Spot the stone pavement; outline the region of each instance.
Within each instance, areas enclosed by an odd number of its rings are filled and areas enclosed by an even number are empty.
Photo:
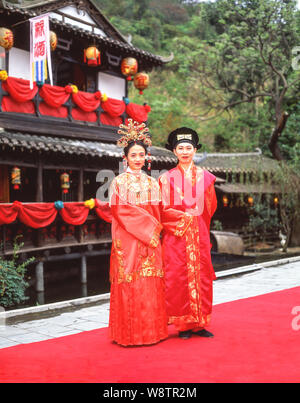
[[[0,349],[18,344],[36,342],[53,338],[60,337],[108,326],[109,313],[109,293],[99,298],[95,298],[91,306],[80,306],[78,301],[74,300],[71,304],[51,304],[46,308],[40,307],[32,308],[31,314],[27,316],[13,317],[13,312],[8,312],[5,316],[5,312],[0,313]],[[214,305],[235,300],[300,286],[300,255],[299,257],[266,263],[217,273],[218,278],[214,283]],[[55,305],[56,309],[51,311],[51,305]],[[91,304],[92,298],[85,300]],[[56,308],[61,305],[61,309]]]

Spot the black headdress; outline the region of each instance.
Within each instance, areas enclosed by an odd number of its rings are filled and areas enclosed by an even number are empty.
[[[186,142],[192,144],[195,148],[199,149],[203,146],[199,142],[199,138],[197,132],[192,129],[186,127],[182,127],[176,129],[169,134],[168,138],[168,142],[165,146],[167,149],[173,151],[174,148],[180,143]]]

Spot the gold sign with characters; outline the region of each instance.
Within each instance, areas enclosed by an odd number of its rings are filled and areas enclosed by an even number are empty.
[[[177,141],[184,139],[192,140],[192,135],[190,134],[179,134],[181,135],[177,135]]]

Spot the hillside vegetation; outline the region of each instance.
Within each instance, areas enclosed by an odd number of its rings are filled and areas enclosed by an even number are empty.
[[[300,45],[300,20],[295,1],[263,0],[242,1],[226,0],[218,0],[214,2],[204,2],[176,0],[97,0],[101,9],[119,31],[126,37],[130,36],[133,45],[159,55],[168,56],[173,53],[174,59],[161,69],[156,69],[150,73],[150,85],[141,97],[131,83],[129,97],[132,102],[146,102],[153,108],[148,118],[155,145],[163,146],[170,131],[179,126],[188,126],[198,131],[206,152],[246,152],[261,148],[266,155],[272,155],[268,145],[272,132],[280,148],[282,159],[290,161],[295,167],[300,167],[300,141],[299,127],[300,119],[299,90],[300,85],[297,61],[297,45]],[[284,125],[279,126],[284,112],[288,118]]]

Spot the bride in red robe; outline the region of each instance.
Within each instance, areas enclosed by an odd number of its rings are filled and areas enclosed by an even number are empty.
[[[110,212],[112,219],[112,245],[110,271],[111,292],[110,300],[109,336],[112,340],[123,346],[153,344],[168,337],[167,321],[165,301],[164,271],[162,265],[160,234],[162,229],[160,203],[160,189],[157,181],[142,171],[145,162],[147,147],[152,143],[147,134],[148,129],[129,120],[129,126],[120,125],[123,130],[118,131],[124,136],[119,140],[118,145],[124,147],[125,158],[129,166],[126,172],[121,174],[114,179],[110,188]],[[179,229],[186,229],[192,218],[187,214],[166,208],[163,212],[164,226],[172,233],[179,232]]]
[[[166,284],[166,300],[169,323],[173,323],[178,331],[180,337],[187,339],[194,333],[205,338],[214,336],[204,328],[210,323],[212,308],[213,287],[212,282],[216,278],[211,260],[210,229],[210,222],[217,206],[217,201],[214,188],[215,176],[193,164],[193,157],[197,149],[201,147],[199,143],[197,132],[187,128],[180,128],[169,134],[167,148],[173,151],[179,162],[177,167],[163,174],[159,179],[162,195],[162,204],[182,212],[190,212],[193,216],[192,222],[182,238],[178,238],[166,228],[163,235],[163,256]]]

